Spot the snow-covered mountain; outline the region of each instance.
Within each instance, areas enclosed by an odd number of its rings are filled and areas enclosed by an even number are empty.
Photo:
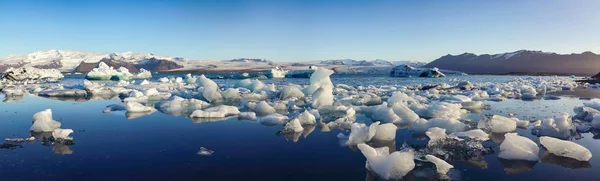
[[[238,58],[236,59],[229,60],[229,62],[241,62],[248,63],[252,62],[257,63],[271,63],[273,62],[265,59],[249,58]]]
[[[424,66],[427,67],[436,67],[443,69],[455,70],[470,73],[505,74],[559,74],[568,75],[572,74],[585,75],[592,75],[600,72],[600,55],[590,52],[567,54],[560,54],[549,52],[526,50],[518,50],[518,51],[494,54],[484,54],[478,55],[471,53],[465,53],[458,55],[447,55],[439,58]]]
[[[402,65],[408,65],[412,67],[421,67],[427,64],[428,63],[416,61],[394,61],[391,63],[395,66]]]
[[[97,53],[81,51],[57,50],[50,50],[46,51],[40,51],[24,55],[10,55],[4,58],[0,58],[0,69],[5,69],[9,67],[27,67],[50,68],[59,69],[62,71],[72,71],[82,63],[97,63],[104,59],[108,59],[131,64],[144,64],[152,60],[164,60],[178,63],[182,63],[186,61],[185,59],[177,57],[158,56],[153,54],[145,53],[135,53],[131,52],[117,53]]]

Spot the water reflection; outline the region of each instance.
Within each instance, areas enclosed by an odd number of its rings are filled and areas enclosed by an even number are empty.
[[[23,100],[23,96],[5,96],[3,100],[3,102],[22,102]]]
[[[511,175],[523,173],[532,171],[534,166],[539,162],[535,161],[517,160],[510,160],[499,158],[498,159],[500,162],[504,167],[504,169],[505,173]]]
[[[544,155],[541,158],[540,162],[549,164],[558,165],[563,167],[573,169],[586,168],[590,168],[593,166],[587,161],[580,161],[570,158],[558,156],[555,155],[546,151]]]
[[[227,120],[233,118],[237,118],[234,116],[229,116],[231,117],[215,118],[191,118],[192,122],[196,124],[207,123],[213,122],[217,122]]]
[[[55,154],[64,155],[69,155],[73,153],[73,152],[68,145],[63,145],[57,144],[59,145],[54,145],[52,149],[52,150]]]
[[[135,119],[140,117],[150,115],[157,111],[154,109],[150,110],[152,111],[144,112],[126,112],[125,115],[126,119]]]

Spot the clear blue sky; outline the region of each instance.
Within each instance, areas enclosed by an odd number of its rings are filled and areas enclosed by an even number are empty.
[[[489,1],[485,0],[437,1],[421,1],[347,0],[341,1],[289,0],[265,1],[242,0],[238,1],[226,0],[166,0],[162,1],[110,0],[95,1],[91,0],[0,0],[0,57],[51,49],[79,50],[98,52],[149,52],[161,55],[177,56],[199,60],[236,58],[241,57],[264,58],[277,61],[299,61],[343,58],[429,61],[447,54],[459,54],[464,52],[483,53],[496,53],[527,49],[567,53],[590,51],[600,53],[600,0],[567,0]]]

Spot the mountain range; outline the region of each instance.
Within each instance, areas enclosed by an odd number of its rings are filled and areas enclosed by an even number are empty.
[[[288,69],[306,69],[310,66],[323,66],[340,72],[388,74],[385,71],[396,65],[409,65],[415,67],[436,67],[442,69],[459,71],[474,74],[537,74],[560,75],[594,75],[600,71],[600,55],[590,52],[567,54],[560,54],[548,52],[525,50],[521,50],[513,52],[494,54],[484,54],[478,55],[471,53],[465,53],[458,55],[445,55],[429,63],[413,61],[390,61],[378,59],[374,60],[361,60],[345,59],[323,60],[304,62],[274,62],[269,60],[252,58],[240,58],[231,60],[213,61],[196,61],[178,57],[160,56],[149,53],[135,53],[131,52],[115,53],[97,53],[81,51],[54,50],[40,51],[24,55],[10,55],[4,58],[0,58],[0,72],[10,67],[18,67],[31,66],[39,68],[47,68],[58,69],[63,72],[88,72],[103,62],[116,68],[125,67],[132,72],[136,72],[141,68],[154,72],[181,71],[190,71],[201,72],[205,71],[232,72],[264,71],[276,66]]]
[[[578,75],[594,75],[600,71],[600,55],[590,52],[567,54],[561,54],[548,52],[525,50],[520,50],[514,52],[495,54],[484,54],[478,55],[471,53],[465,53],[458,55],[449,55],[443,56],[427,64],[423,67],[437,67],[441,69],[455,70],[467,73],[478,74],[533,74],[540,75],[544,74],[549,75],[569,75],[573,74]]]

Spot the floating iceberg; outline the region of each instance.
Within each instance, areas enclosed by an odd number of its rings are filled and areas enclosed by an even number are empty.
[[[304,129],[300,123],[301,122],[297,119],[293,119],[293,120],[287,123],[281,131],[282,134],[298,133],[303,131]]]
[[[478,123],[477,128],[485,130],[488,130],[494,133],[506,133],[515,131],[517,126],[517,120],[498,115],[494,115],[490,118],[489,118],[482,120]]]
[[[517,135],[517,133],[505,133],[505,139],[500,146],[500,152],[498,155],[499,158],[510,160],[517,160],[538,161],[539,159],[538,155],[539,153],[539,148],[536,143],[529,139],[525,137]]]
[[[133,77],[131,78],[138,79],[148,79],[152,78],[152,73],[149,71],[145,69],[141,68],[137,74],[133,75]]]
[[[435,165],[437,173],[442,175],[446,175],[449,170],[453,168],[454,168],[454,166],[441,159],[436,157],[432,155],[426,155],[425,157],[428,161],[433,163]]]
[[[130,73],[128,69],[124,67],[120,67],[120,68],[115,70],[114,68],[107,65],[103,62],[100,62],[97,68],[92,69],[86,76],[86,79],[91,80],[117,80],[115,81],[122,80],[128,80],[133,79],[134,75]]]
[[[390,141],[395,140],[396,136],[396,132],[398,128],[395,124],[391,123],[385,123],[387,124],[382,124],[377,126],[376,132],[372,140],[383,141]]]
[[[374,148],[366,144],[358,144],[357,147],[361,150],[362,154],[366,157],[366,168],[376,173],[381,178],[386,180],[390,179],[397,180],[401,179],[411,171],[415,166],[414,157],[414,153],[410,151],[404,152],[397,151],[390,154],[388,147]]]
[[[52,112],[50,108],[45,110],[37,113],[33,115],[33,124],[30,129],[30,131],[35,132],[53,132],[55,129],[60,128],[61,124],[60,122],[53,120],[52,116]]]
[[[334,86],[329,77],[331,75],[334,73],[333,71],[328,69],[323,68],[319,68],[310,76],[310,85],[303,91],[307,95],[312,95],[313,100],[312,105],[313,109],[322,106],[332,105],[334,101],[333,90]]]
[[[568,113],[563,112],[559,115],[552,118],[548,118],[543,120],[537,124],[535,124],[532,130],[532,134],[539,136],[547,136],[559,138],[564,139],[568,139],[576,134],[576,126],[572,123],[572,119],[570,118]]]
[[[125,108],[127,112],[136,113],[150,112],[154,110],[152,107],[148,107],[137,102],[126,102],[125,104]]]
[[[277,66],[276,67],[269,70],[265,75],[266,76],[269,78],[285,78],[287,73],[288,72],[284,70]]]
[[[301,125],[314,125],[316,124],[316,120],[315,116],[311,113],[309,111],[305,110],[305,111],[298,115],[295,119],[298,119]]]
[[[204,147],[202,147],[201,146],[200,151],[197,152],[198,155],[205,156],[210,156],[215,152]]]
[[[73,138],[68,136],[75,131],[71,130],[73,129],[64,129],[56,128],[52,133],[52,137],[54,137],[56,139],[72,140]]]
[[[466,125],[463,123],[455,119],[436,118],[428,120],[422,119],[420,119],[416,121],[411,125],[411,129],[416,133],[420,133],[420,134],[424,133],[430,128],[436,127],[446,129],[444,130],[448,133],[454,133],[463,131],[466,129]]]
[[[7,69],[4,73],[0,74],[0,80],[15,82],[25,82],[36,83],[53,82],[57,82],[63,78],[64,78],[63,74],[59,70],[53,69],[40,69],[32,67],[12,68],[12,67]]]
[[[279,125],[285,123],[288,119],[288,117],[277,113],[276,113],[265,116],[258,119],[261,124],[270,126]]]
[[[190,116],[190,117],[195,118],[220,118],[237,115],[241,113],[240,112],[237,107],[231,106],[222,105],[214,107],[203,110],[197,110],[193,112]]]
[[[348,145],[354,145],[367,142],[371,140],[375,135],[378,127],[379,126],[379,122],[374,122],[376,123],[373,123],[369,126],[363,123],[356,123],[352,124],[351,128],[351,132],[346,143]]]
[[[570,141],[566,141],[546,136],[542,136],[540,139],[540,144],[542,145],[551,153],[558,156],[566,157],[575,159],[579,161],[588,161],[592,158],[592,153],[586,148],[576,143]]]
[[[475,129],[467,131],[463,132],[460,132],[456,134],[459,138],[468,138],[481,141],[486,141],[490,139],[488,134],[483,131],[484,130],[478,129]]]
[[[431,77],[429,78],[445,77],[445,74],[441,73],[438,68],[418,68],[412,67],[408,65],[400,65],[402,66],[397,66],[392,69],[390,73],[391,78],[392,77]]]

